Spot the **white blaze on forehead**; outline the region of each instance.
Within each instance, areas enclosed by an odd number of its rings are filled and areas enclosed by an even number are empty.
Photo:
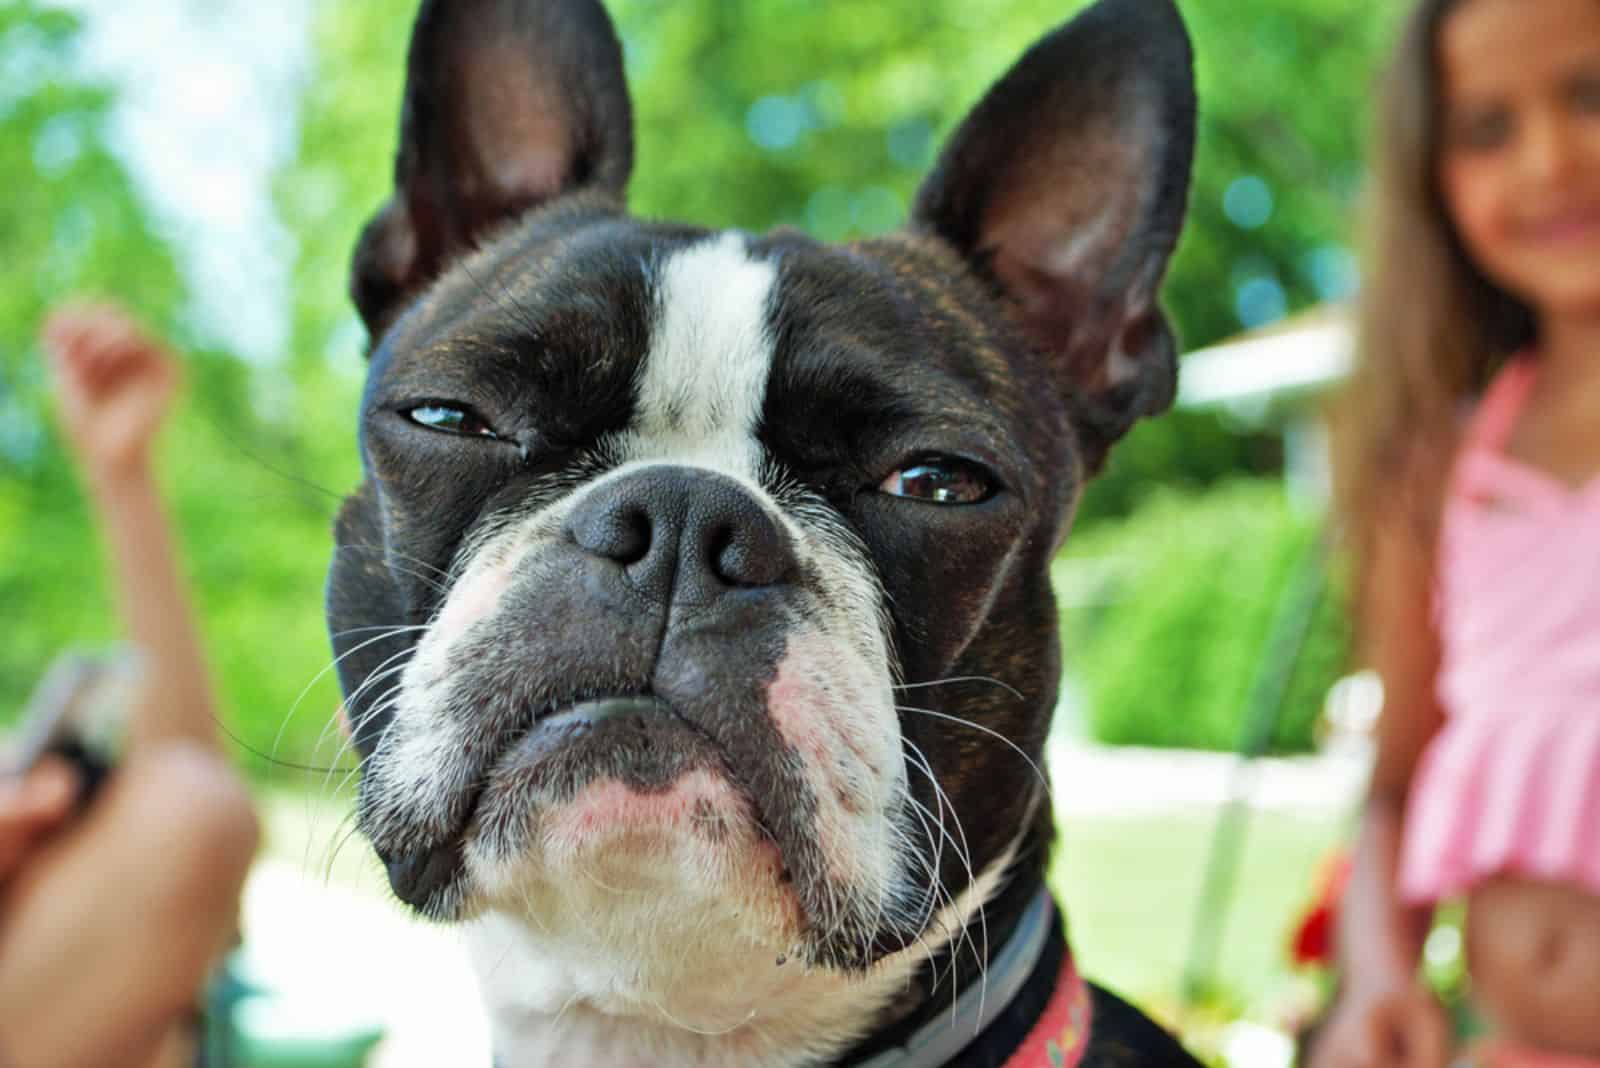
[[[623,444],[629,460],[667,460],[711,467],[731,475],[754,479],[760,467],[760,449],[755,437],[773,357],[773,342],[767,323],[767,309],[777,270],[771,262],[751,258],[742,235],[727,233],[673,254],[661,266],[657,280],[658,314],[638,384],[638,411]]]

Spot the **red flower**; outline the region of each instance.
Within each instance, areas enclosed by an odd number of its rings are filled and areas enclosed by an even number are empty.
[[[1348,853],[1340,852],[1331,857],[1324,865],[1319,878],[1320,888],[1317,898],[1296,929],[1292,940],[1291,957],[1296,964],[1304,966],[1331,966],[1335,963],[1334,941],[1338,926],[1338,912],[1353,862]]]

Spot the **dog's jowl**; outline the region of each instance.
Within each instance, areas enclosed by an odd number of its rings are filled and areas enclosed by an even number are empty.
[[[1083,484],[1134,420],[1167,408],[1175,386],[1174,348],[1156,297],[1183,215],[1195,125],[1189,44],[1171,0],[1103,0],[1026,52],[952,135],[900,233],[835,247],[786,231],[763,236],[631,218],[623,205],[633,156],[630,108],[616,37],[604,12],[589,0],[427,0],[413,32],[394,195],[367,227],[354,256],[352,290],[373,339],[359,432],[365,480],[340,514],[327,609],[364,770],[358,816],[401,898],[429,916],[463,925],[480,972],[500,1065],[1021,1065],[1191,1063],[1166,1034],[1078,976],[1042,880],[1053,828],[1041,756],[1058,685],[1057,625],[1047,574]]]

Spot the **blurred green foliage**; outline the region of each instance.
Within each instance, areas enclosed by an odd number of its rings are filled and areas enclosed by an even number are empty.
[[[1249,697],[1292,573],[1314,549],[1320,531],[1316,518],[1293,510],[1280,484],[1244,479],[1200,493],[1167,488],[1151,495],[1128,520],[1103,524],[1072,539],[1056,570],[1064,607],[1063,632],[1069,671],[1082,689],[1092,736],[1107,743],[1230,750],[1240,746]],[[1269,748],[1276,752],[1303,752],[1312,748],[1323,697],[1345,663],[1350,638],[1336,573],[1296,658]]]
[[[254,370],[227,354],[204,350],[185,315],[186,293],[172,249],[155,227],[124,167],[107,149],[111,92],[62,78],[72,67],[78,24],[74,16],[15,1],[0,8],[0,170],[20,193],[0,199],[0,241],[5,249],[0,286],[0,594],[15,620],[0,650],[0,721],[14,713],[51,657],[65,645],[106,642],[118,631],[101,575],[100,548],[69,457],[53,433],[46,377],[34,336],[48,308],[70,295],[115,298],[181,347],[187,356],[187,392],[162,441],[160,468],[178,526],[228,724],[250,747],[267,753],[298,694],[329,659],[319,607],[335,498],[301,478],[312,470],[336,485],[348,484],[355,471],[350,421],[354,384],[286,418],[288,390],[319,390],[326,371]],[[308,760],[337,698],[327,682],[307,696],[280,745],[290,759]]]
[[[0,199],[0,245],[7,253],[0,262],[0,354],[0,473],[0,599],[11,608],[8,639],[0,644],[1,709],[12,707],[61,641],[69,637],[98,638],[110,632],[105,601],[94,578],[93,550],[70,467],[47,434],[42,366],[34,356],[33,337],[45,309],[63,290],[113,291],[145,316],[164,321],[174,313],[180,293],[176,270],[151,231],[123,171],[102,147],[100,132],[108,101],[103,90],[59,83],[51,75],[65,65],[77,28],[72,17],[15,4],[0,7],[0,55],[5,73],[0,108],[0,170],[14,194]]]
[[[637,212],[755,230],[793,224],[827,240],[878,233],[899,224],[943,137],[1032,41],[1084,5],[1083,0],[905,0],[836,6],[789,0],[611,0],[627,56],[639,140],[631,203]],[[1166,287],[1166,302],[1187,348],[1210,344],[1260,321],[1239,311],[1291,310],[1347,294],[1354,275],[1346,240],[1357,190],[1372,72],[1398,10],[1357,0],[1233,0],[1226,4],[1179,1],[1194,38],[1202,120],[1190,218]],[[343,286],[349,250],[362,221],[388,194],[408,18],[405,6],[327,4],[318,25],[319,68],[307,94],[301,164],[283,179],[285,209],[302,242],[297,350],[314,357],[355,343]],[[1119,452],[1080,510],[1080,522],[1126,513],[1150,487],[1166,483],[1204,485],[1232,473],[1271,473],[1280,459],[1273,440],[1226,425],[1214,415],[1189,414],[1143,424]]]
[[[28,0],[0,3],[0,172],[19,193],[0,200],[0,273],[0,591],[18,624],[0,650],[0,718],[17,705],[54,649],[114,633],[89,520],[51,426],[33,333],[49,304],[82,291],[123,300],[192,356],[188,400],[165,439],[163,461],[230,724],[247,748],[313,764],[331,758],[334,746],[316,746],[338,697],[330,675],[309,686],[329,661],[319,602],[337,496],[357,481],[354,428],[364,342],[345,295],[345,262],[360,224],[387,197],[411,4],[317,4],[310,74],[302,94],[279,103],[301,114],[299,155],[276,177],[277,203],[297,246],[290,350],[275,364],[251,367],[199,345],[172,247],[153,227],[124,169],[105,147],[109,92],[71,76],[75,20]],[[637,211],[760,230],[787,223],[836,240],[896,226],[946,130],[1032,40],[1082,5],[1071,0],[888,0],[874,4],[821,5],[792,0],[613,0],[633,84],[640,143],[632,199]],[[1195,36],[1203,117],[1192,216],[1166,291],[1173,316],[1190,347],[1217,340],[1262,317],[1340,293],[1348,283],[1344,236],[1359,175],[1360,128],[1372,66],[1393,11],[1361,0],[1180,0]],[[1240,473],[1271,473],[1279,462],[1275,442],[1192,413],[1146,424],[1124,446],[1082,510],[1082,522],[1111,528],[1160,484],[1201,487]],[[1223,595],[1182,568],[1149,561],[1172,587],[1148,586],[1161,602]],[[1233,625],[1230,612],[1210,612],[1205,629],[1213,639]],[[1106,650],[1107,663],[1127,665],[1138,650]],[[1213,669],[1248,671],[1241,637],[1238,657]],[[1241,634],[1252,632],[1240,587]]]

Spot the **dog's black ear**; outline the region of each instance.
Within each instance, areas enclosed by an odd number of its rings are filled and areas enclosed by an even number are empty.
[[[620,46],[610,21],[597,0],[424,0],[413,28],[395,171],[396,193],[363,231],[352,264],[351,293],[372,336],[376,339],[404,303],[499,224],[563,194],[592,188],[621,201],[632,166],[632,121]]]
[[[1055,362],[1058,376],[1080,399],[1084,443],[1092,469],[1138,417],[1167,409],[1176,389],[1175,344],[1156,297],[1184,217],[1195,138],[1196,114],[1191,51],[1186,30],[1171,0],[1103,0],[1034,45],[985,97],[955,132],[917,196],[912,225],[945,238],[999,289],[1029,341]]]

